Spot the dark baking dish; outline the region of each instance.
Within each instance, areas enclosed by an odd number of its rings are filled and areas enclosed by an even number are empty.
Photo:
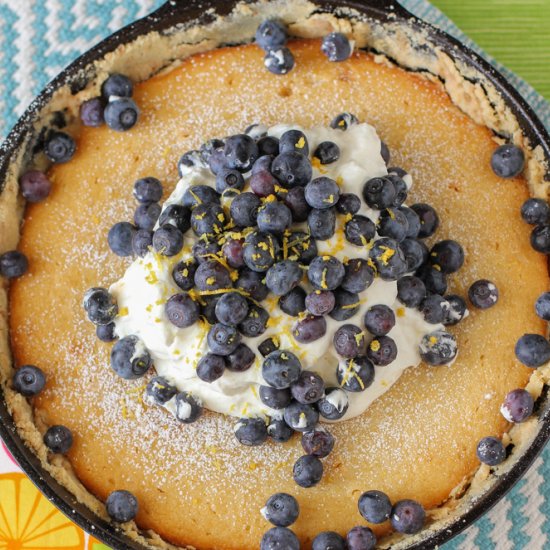
[[[227,15],[239,2],[235,0],[170,0],[152,14],[118,31],[81,56],[48,85],[29,107],[0,148],[0,194],[4,187],[10,164],[16,159],[40,111],[48,104],[54,92],[67,84],[75,91],[85,86],[82,76],[92,64],[117,48],[153,31],[163,32],[181,23],[209,23],[216,15]],[[550,139],[545,128],[529,106],[506,79],[482,58],[447,34],[419,20],[392,0],[313,0],[320,12],[337,12],[343,8],[351,8],[373,20],[381,22],[392,21],[402,22],[414,29],[423,31],[431,43],[439,48],[453,59],[473,69],[496,89],[517,120],[522,131],[533,147],[540,145],[547,163],[550,159]],[[24,471],[52,503],[82,528],[116,550],[144,550],[144,546],[126,536],[98,517],[86,507],[76,501],[74,497],[42,468],[39,460],[19,436],[0,389],[0,436]],[[453,537],[487,511],[518,481],[534,460],[550,437],[550,397],[546,388],[538,402],[538,432],[528,449],[505,474],[464,513],[437,531],[428,533],[421,540],[417,539],[407,550],[435,549]]]

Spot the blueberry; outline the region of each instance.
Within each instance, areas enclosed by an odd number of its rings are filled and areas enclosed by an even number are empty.
[[[284,410],[284,414],[283,414],[285,422],[295,431],[304,432],[312,430],[318,422],[319,416],[318,411],[310,404],[306,404],[296,401],[292,401]]]
[[[59,454],[64,454],[68,452],[72,446],[73,442],[73,436],[71,432],[67,427],[60,425],[54,425],[47,430],[44,435],[43,441],[46,446],[52,453]]]
[[[365,339],[363,331],[357,326],[350,324],[346,324],[339,327],[336,331],[333,338],[333,343],[335,351],[341,356],[347,358],[353,358],[365,352]]]
[[[226,359],[222,356],[211,353],[207,353],[206,355],[202,356],[197,365],[196,373],[198,378],[205,382],[211,383],[220,378],[224,373],[226,366]]]
[[[245,184],[243,175],[238,171],[229,169],[225,169],[217,174],[216,181],[216,191],[221,194],[229,190],[242,190]]]
[[[284,260],[275,264],[267,271],[266,278],[266,284],[269,290],[274,294],[278,296],[282,296],[288,294],[300,281],[302,277],[302,270],[297,262],[289,260]]]
[[[219,204],[220,200],[220,197],[212,187],[205,185],[195,185],[188,188],[183,195],[182,204],[191,210],[198,206],[208,204],[210,203]]]
[[[295,222],[303,222],[307,220],[311,208],[305,198],[305,189],[302,187],[296,187],[289,189],[284,199],[285,205],[290,209],[292,216],[292,220]]]
[[[279,443],[283,443],[290,440],[294,432],[286,423],[283,419],[272,419],[270,423],[267,428],[268,434],[274,441]]]
[[[173,269],[172,273],[172,277],[177,286],[181,289],[186,291],[192,289],[194,285],[194,277],[197,267],[197,263],[193,258],[188,258],[177,263]]]
[[[187,424],[195,422],[202,414],[202,406],[190,393],[183,391],[176,395],[175,406],[175,415],[178,421]]]
[[[242,227],[248,227],[256,225],[256,220],[258,215],[258,211],[261,205],[261,201],[257,195],[253,193],[245,192],[238,195],[232,200],[230,207],[230,215],[235,225]]]
[[[339,363],[336,372],[338,382],[343,389],[349,392],[359,392],[363,391],[371,385],[374,380],[375,374],[374,365],[366,355],[361,355]]]
[[[286,294],[280,297],[278,305],[281,310],[288,315],[296,317],[306,309],[305,300],[306,294],[302,287],[297,286]]]
[[[390,364],[396,359],[398,352],[396,343],[390,336],[379,336],[372,340],[367,348],[367,356],[374,365],[382,367]]]
[[[406,217],[408,224],[408,229],[406,235],[406,239],[415,239],[417,238],[421,228],[421,224],[420,219],[417,213],[412,209],[408,207],[404,206],[400,206],[399,211]]]
[[[298,358],[290,352],[285,350],[278,350],[269,354],[264,360],[262,367],[262,375],[267,384],[277,389],[283,389],[288,388],[299,379],[301,371],[301,364]]]
[[[251,169],[253,164],[258,158],[259,154],[257,145],[254,139],[245,134],[240,134],[231,136],[226,139],[223,151],[228,168],[237,170],[240,172],[245,172]]]
[[[130,130],[137,122],[139,115],[139,110],[135,102],[131,99],[127,98],[110,100],[105,109],[104,114],[106,124],[112,129],[116,131],[122,132]]]
[[[425,520],[425,511],[421,504],[413,500],[404,499],[397,502],[393,506],[390,518],[391,524],[394,530],[400,533],[411,534],[419,532],[423,527]]]
[[[81,121],[84,126],[93,127],[100,127],[104,122],[104,101],[99,97],[94,97],[82,103],[79,112]]]
[[[345,131],[351,126],[360,123],[356,116],[347,112],[345,112],[338,115],[331,121],[330,126],[331,128],[340,130]]]
[[[215,315],[215,306],[219,299],[219,295],[213,295],[211,296],[204,296],[202,297],[204,304],[201,305],[201,315],[206,319],[208,323],[212,325],[216,323],[217,319]]]
[[[31,170],[26,172],[25,172],[19,181],[19,187],[22,195],[28,202],[35,203],[40,202],[50,195],[51,187],[51,183],[46,174],[36,170]]]
[[[251,299],[259,302],[265,299],[269,292],[264,281],[264,274],[244,268],[240,270],[239,277],[234,286],[248,294]]]
[[[337,258],[327,255],[316,257],[311,263],[307,272],[309,280],[313,287],[319,290],[333,290],[340,286],[345,275],[345,270],[343,265]]]
[[[275,263],[279,252],[279,245],[275,237],[270,233],[257,231],[253,231],[246,236],[244,246],[244,259],[245,263],[251,270],[259,272],[265,272]]]
[[[364,199],[368,206],[374,209],[381,210],[391,207],[395,201],[396,193],[395,187],[393,183],[390,179],[382,177],[377,177],[369,180],[365,183],[362,191]]]
[[[118,307],[115,298],[104,288],[98,288],[97,287],[88,290],[84,295],[83,306],[91,322],[97,325],[106,325],[112,322],[118,313]]]
[[[487,280],[483,279],[475,282],[468,288],[468,296],[472,304],[479,309],[487,309],[495,305],[499,297],[499,293],[495,284]]]
[[[406,306],[412,308],[417,308],[426,296],[426,289],[422,280],[414,276],[407,276],[400,278],[397,282],[397,299]]]
[[[352,193],[342,193],[336,206],[337,212],[344,215],[349,214],[354,215],[360,210],[361,206],[361,199],[356,195]]]
[[[345,539],[337,533],[329,531],[324,531],[326,532],[322,532],[315,537],[312,543],[312,550],[347,550],[347,545]]]
[[[283,46],[286,44],[288,38],[286,28],[283,24],[276,20],[270,19],[261,23],[258,28],[255,35],[256,43],[263,49],[267,51]]]
[[[249,308],[248,303],[245,297],[236,292],[230,292],[221,296],[215,307],[215,311],[217,319],[221,323],[232,325],[237,325],[245,319]]]
[[[517,389],[508,393],[500,409],[501,413],[507,421],[512,422],[519,423],[523,422],[529,418],[533,412],[534,406],[534,399],[528,391],[524,389]]]
[[[437,330],[424,336],[419,346],[419,351],[422,359],[428,364],[434,366],[446,365],[452,362],[455,358],[457,354],[457,343],[455,337],[451,334],[441,330]]]
[[[299,505],[296,499],[291,495],[284,493],[278,493],[271,496],[267,501],[265,506],[261,511],[263,517],[275,526],[283,527],[287,527],[295,522],[299,515]]]
[[[392,507],[389,497],[383,492],[375,490],[365,491],[359,498],[358,503],[358,508],[361,515],[368,523],[378,524],[382,523],[390,518]]]
[[[107,238],[109,246],[116,255],[123,257],[129,256],[133,254],[133,246],[132,244],[134,235],[136,231],[136,227],[128,222],[118,222],[109,229]]]
[[[208,158],[208,166],[210,170],[214,175],[218,176],[224,171],[229,169],[229,163],[227,158],[224,154],[223,149],[216,149],[211,152]]]
[[[264,443],[267,438],[267,427],[265,421],[260,418],[244,418],[239,421],[235,427],[235,436],[240,443],[247,446],[258,446]]]
[[[300,130],[293,129],[285,132],[281,135],[279,142],[279,149],[280,153],[283,153],[295,151],[304,155],[309,156],[309,144],[306,135]]]
[[[116,323],[112,322],[106,325],[96,325],[96,335],[99,340],[103,342],[114,342],[117,338],[115,330],[115,324]]]
[[[242,239],[235,239],[229,238],[224,244],[222,248],[222,252],[226,259],[229,265],[234,268],[239,268],[244,266],[244,248],[243,250],[244,240]]]
[[[530,238],[530,242],[533,249],[538,252],[544,254],[550,254],[550,224],[544,224],[542,225],[537,225],[532,231]]]
[[[395,175],[401,178],[403,178],[407,175],[407,171],[402,168],[394,166],[393,167],[389,167],[387,170],[389,175]]]
[[[310,264],[312,260],[316,258],[317,254],[317,248],[316,243],[310,234],[300,231],[287,233],[283,237],[283,249],[286,250],[287,259],[297,261],[301,264]]]
[[[407,272],[413,272],[417,270],[425,263],[428,258],[428,254],[429,254],[427,246],[421,241],[413,238],[407,238],[400,243],[399,243],[405,257],[407,268]]]
[[[335,208],[323,209],[325,210],[312,209],[309,214],[307,220],[309,231],[312,237],[319,240],[328,240],[334,235],[336,222],[336,212]]]
[[[152,231],[159,218],[162,209],[158,203],[145,203],[139,205],[136,209],[134,215],[134,223],[138,228],[143,230]]]
[[[321,338],[326,334],[327,324],[325,318],[308,315],[307,317],[298,321],[293,328],[293,336],[296,341],[305,344],[310,343]]]
[[[134,196],[138,202],[143,203],[159,202],[162,199],[163,189],[161,182],[157,178],[151,177],[146,177],[137,180],[134,184],[134,190],[133,192]]]
[[[396,195],[393,204],[394,207],[401,207],[407,198],[408,194],[408,189],[407,185],[403,179],[395,175],[390,175],[385,176],[392,181],[394,185],[396,191]]]
[[[197,166],[201,166],[203,163],[202,159],[198,150],[192,150],[183,154],[178,161],[178,173],[181,178],[187,171],[188,173],[188,169],[193,168]]]
[[[364,321],[366,329],[374,336],[383,336],[389,333],[395,325],[396,320],[394,311],[388,305],[378,304],[370,307],[365,314]]]
[[[198,303],[186,292],[175,294],[168,299],[165,305],[165,314],[169,321],[175,326],[179,328],[185,328],[191,326],[199,320],[200,312]]]
[[[308,311],[315,316],[322,316],[328,314],[334,309],[336,303],[335,294],[331,291],[324,291],[316,290],[306,296],[305,305]]]
[[[458,242],[451,240],[444,240],[435,244],[430,251],[429,259],[431,264],[438,267],[440,271],[446,274],[454,273],[460,269],[464,262],[464,251],[462,247]]]
[[[192,251],[193,257],[198,263],[198,264],[202,264],[209,261],[216,261],[222,265],[224,264],[220,261],[219,255],[221,248],[219,244],[216,240],[197,240],[193,245]]]
[[[427,292],[443,295],[447,292],[447,282],[446,275],[442,272],[434,268],[431,265],[427,264],[421,267],[416,273],[416,274],[423,282],[426,288]]]
[[[65,163],[71,160],[76,150],[76,145],[74,139],[66,133],[54,131],[50,133],[45,144],[44,151],[45,154],[52,163]]]
[[[210,139],[201,145],[199,151],[201,157],[204,163],[209,164],[211,156],[218,152],[223,151],[225,145],[225,141],[215,138]]]
[[[420,305],[419,309],[423,316],[425,321],[431,324],[438,324],[443,323],[446,318],[449,306],[446,300],[438,294],[428,294]]]
[[[436,211],[430,205],[423,203],[412,204],[410,208],[418,215],[420,222],[420,230],[418,234],[418,238],[426,238],[431,236],[435,233],[439,226],[440,221]]]
[[[528,224],[535,225],[547,224],[550,220],[550,206],[546,200],[538,198],[528,198],[523,204],[521,208],[521,215],[523,220]]]
[[[370,287],[374,280],[375,274],[371,266],[369,265],[367,260],[360,258],[352,258],[344,265],[345,269],[345,275],[342,281],[341,286],[342,289],[352,293],[360,293]]]
[[[136,517],[138,510],[138,503],[136,497],[130,492],[123,490],[117,490],[109,494],[106,501],[106,506],[107,512],[111,519],[119,523],[124,523],[132,520]]]
[[[158,222],[159,226],[163,226],[167,224],[173,225],[184,234],[188,231],[191,226],[190,220],[191,216],[191,212],[189,208],[180,204],[170,204],[163,209],[158,218]]]
[[[256,222],[259,230],[263,232],[269,232],[280,236],[284,231],[290,227],[292,223],[292,214],[289,208],[281,202],[274,201],[272,202],[266,202],[258,211],[257,221]]]
[[[496,175],[503,178],[512,178],[518,176],[523,170],[525,163],[525,156],[522,150],[518,147],[512,144],[505,144],[498,147],[493,153],[491,159],[491,167]]]
[[[524,334],[517,342],[515,348],[515,353],[518,360],[527,367],[536,368],[550,361],[550,344],[543,335],[535,334]]]
[[[253,351],[245,344],[242,343],[237,346],[236,350],[227,356],[227,369],[233,372],[243,372],[249,369],[255,361],[256,357]]]
[[[317,429],[302,433],[301,441],[303,449],[307,454],[315,456],[319,458],[325,458],[330,454],[334,446],[335,441],[334,436],[324,429]]]
[[[380,154],[386,165],[388,165],[390,161],[391,157],[391,153],[388,146],[385,142],[381,140],[380,145]]]
[[[408,268],[407,262],[403,251],[395,240],[386,237],[382,237],[376,241],[369,254],[370,259],[372,260],[381,279],[385,281],[395,281],[402,277],[407,272]]]
[[[152,244],[156,252],[162,255],[169,257],[174,256],[182,250],[183,246],[183,235],[181,231],[171,224],[165,224],[159,228],[154,232]]]
[[[304,154],[293,151],[279,154],[273,161],[271,168],[272,173],[281,185],[290,188],[298,186],[305,186],[311,181],[312,175],[312,168],[311,163],[308,158]]]
[[[359,309],[360,303],[359,295],[340,288],[334,291],[335,299],[335,304],[334,308],[329,314],[331,318],[337,321],[344,321],[349,319],[355,315]]]
[[[448,295],[444,297],[448,304],[448,308],[446,310],[446,314],[444,319],[443,324],[447,326],[451,326],[455,325],[467,316],[468,312],[466,302],[463,298],[457,295]]]
[[[159,376],[154,376],[148,383],[145,390],[145,401],[149,404],[164,405],[177,394],[177,390],[166,378]]]
[[[108,77],[103,83],[101,87],[101,93],[103,98],[107,100],[113,96],[129,98],[133,95],[133,85],[130,79],[126,76],[118,73],[114,73]]]
[[[258,346],[258,350],[264,358],[265,357],[270,354],[270,353],[279,349],[280,345],[279,339],[276,337],[270,337],[262,341]]]
[[[34,396],[40,393],[44,387],[46,382],[45,376],[42,370],[33,365],[26,365],[17,369],[12,378],[12,386],[15,391],[26,397]]]
[[[208,260],[199,264],[199,265],[195,272],[194,281],[197,288],[202,291],[217,290],[227,288],[231,288],[232,284],[231,278],[229,272],[222,264],[215,260]]]
[[[406,237],[409,229],[408,220],[405,214],[397,208],[382,210],[378,223],[377,231],[380,236],[392,238],[399,242],[403,241]]]
[[[535,310],[537,315],[542,319],[546,321],[550,321],[550,292],[545,292],[539,296],[535,304]]]
[[[262,155],[257,159],[252,167],[251,173],[252,175],[256,174],[260,172],[270,172],[274,156],[270,155]]]
[[[279,139],[273,136],[262,136],[257,142],[258,149],[260,157],[265,155],[270,156],[277,156],[279,153]]]
[[[322,51],[331,62],[339,62],[344,61],[350,57],[353,51],[353,48],[348,38],[344,34],[337,32],[333,32],[323,38],[321,49]]]
[[[250,303],[249,307],[249,311],[246,318],[238,325],[239,331],[246,337],[254,338],[264,333],[267,327],[267,323],[269,319],[269,313],[263,308]]]
[[[336,205],[340,196],[340,192],[338,184],[333,179],[322,176],[314,179],[305,186],[305,198],[308,204],[313,208],[321,210],[329,208]]]
[[[494,437],[489,436],[481,439],[478,444],[476,450],[476,455],[481,462],[490,466],[495,466],[503,462],[506,457],[506,451],[504,446],[500,440]]]
[[[111,351],[111,366],[117,375],[124,379],[130,380],[140,378],[148,371],[152,364],[151,356],[137,336],[126,336],[115,343]]]
[[[337,161],[340,157],[340,150],[339,146],[335,143],[331,141],[324,141],[319,144],[313,153],[313,157],[319,159],[320,164],[324,165],[333,163]]]
[[[292,70],[295,64],[294,56],[290,50],[286,47],[279,47],[279,48],[268,51],[264,58],[264,64],[268,70],[274,74],[283,75]]]
[[[274,527],[265,533],[261,541],[260,550],[300,550],[300,542],[294,533],[286,527]]]
[[[210,329],[207,337],[207,341],[211,351],[216,354],[226,356],[234,352],[241,341],[241,336],[235,327],[230,325],[225,325],[221,323],[215,323]]]
[[[219,236],[223,233],[226,220],[225,214],[222,208],[218,204],[210,203],[199,205],[192,210],[191,217],[191,227],[195,233],[200,238],[214,238]]]
[[[275,194],[276,189],[279,185],[279,182],[271,172],[267,170],[260,170],[262,171],[253,172],[249,180],[249,184],[252,191],[257,195],[261,197],[267,197]]]
[[[349,401],[347,392],[340,388],[327,388],[325,391],[325,397],[318,401],[316,405],[319,412],[322,417],[328,420],[337,420],[343,417],[347,412],[349,405]]]
[[[317,374],[310,371],[303,370],[300,374],[298,379],[292,383],[290,388],[292,396],[298,403],[305,404],[312,404],[318,401],[324,394],[324,389],[325,387],[323,379]]]
[[[348,550],[374,550],[377,541],[376,537],[370,528],[362,526],[356,526],[349,531],[346,538]]]
[[[294,465],[293,474],[294,481],[300,486],[304,488],[309,488],[318,484],[322,477],[323,473],[323,465],[320,459],[312,455],[304,455],[298,459]]]
[[[7,278],[16,278],[22,276],[28,269],[28,265],[29,265],[27,257],[19,251],[13,250],[4,253],[0,255],[0,276]]]
[[[374,238],[376,234],[376,226],[368,217],[361,215],[354,215],[350,220],[346,222],[344,230],[345,236],[348,242],[357,246],[368,246]]]
[[[273,409],[277,409],[278,410],[286,408],[291,402],[291,394],[289,388],[275,388],[271,386],[262,386],[259,387],[259,393],[260,399],[264,404]]]

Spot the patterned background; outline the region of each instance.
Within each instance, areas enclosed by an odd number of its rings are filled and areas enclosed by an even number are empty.
[[[163,0],[0,0],[0,138],[5,137],[17,119],[40,89],[66,65],[93,44],[130,21],[143,16],[161,4]],[[541,94],[550,99],[550,0],[434,0],[435,4],[456,21],[459,26],[500,61],[531,82]],[[550,447],[547,447],[527,474],[504,500],[475,524],[444,547],[448,550],[501,550],[550,548]],[[105,550],[105,546],[85,535],[47,502],[20,472],[0,446],[0,548],[36,549]],[[455,25],[436,8],[424,0],[403,0],[402,4],[418,15],[437,24],[463,41],[474,45]],[[550,129],[550,106],[533,88],[485,54],[505,72]]]

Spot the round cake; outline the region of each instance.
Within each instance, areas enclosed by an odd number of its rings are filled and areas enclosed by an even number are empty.
[[[305,549],[319,532],[331,530],[344,535],[355,525],[367,525],[356,507],[359,496],[367,490],[383,490],[393,502],[412,498],[430,510],[444,503],[454,489],[469,480],[481,464],[475,453],[479,440],[487,436],[501,437],[510,426],[499,411],[505,395],[512,390],[525,387],[533,371],[517,361],[513,348],[523,333],[545,334],[546,324],[534,313],[533,302],[549,287],[546,259],[529,246],[530,228],[518,214],[529,193],[524,177],[499,178],[491,168],[491,158],[498,144],[491,130],[474,122],[453,103],[440,84],[356,50],[346,62],[332,64],[322,52],[320,40],[299,39],[289,42],[296,66],[286,75],[275,75],[265,69],[262,50],[256,45],[225,47],[187,58],[176,68],[135,85],[133,97],[140,108],[140,120],[130,132],[118,133],[107,127],[82,127],[76,136],[77,152],[69,163],[55,165],[49,172],[53,190],[43,202],[27,206],[19,248],[30,260],[29,271],[10,286],[10,334],[15,365],[37,364],[46,375],[46,387],[33,401],[34,418],[42,432],[47,426],[62,425],[69,427],[75,440],[67,456],[71,469],[86,489],[103,501],[113,490],[129,490],[140,502],[136,523],[141,530],[152,530],[171,544],[201,549],[236,550],[256,548],[269,525],[259,512],[272,493],[285,492],[297,497],[301,515],[292,527]],[[360,415],[328,426],[337,443],[325,460],[322,482],[311,488],[298,487],[292,478],[293,465],[303,452],[298,436],[283,444],[268,441],[261,446],[243,447],[234,436],[234,417],[207,411],[193,424],[183,424],[166,411],[143,402],[143,393],[150,376],[132,381],[120,379],[110,368],[111,345],[99,342],[81,304],[89,287],[108,287],[122,277],[132,260],[115,256],[108,248],[107,233],[115,222],[133,219],[133,182],[146,176],[162,180],[166,199],[178,182],[178,158],[210,139],[241,133],[251,124],[294,124],[306,129],[326,125],[344,111],[373,126],[391,151],[390,165],[402,167],[414,181],[407,203],[430,203],[440,215],[441,227],[427,245],[446,238],[460,242],[466,254],[463,268],[448,278],[449,292],[465,296],[476,280],[488,279],[498,288],[499,298],[494,307],[484,310],[469,306],[469,317],[449,330],[456,338],[460,353],[451,366],[436,367],[423,364],[410,368]],[[379,537],[390,532],[389,522],[370,526]]]

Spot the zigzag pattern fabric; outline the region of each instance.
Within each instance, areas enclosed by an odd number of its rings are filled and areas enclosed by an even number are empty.
[[[162,4],[162,0],[0,0],[0,138],[5,138],[13,125],[39,91],[63,68],[83,52],[109,34],[124,25],[147,14]],[[528,473],[502,501],[466,531],[444,546],[445,550],[539,550],[550,547],[550,447],[547,447]],[[403,0],[402,4],[413,13],[441,27],[472,47],[487,58],[450,20],[425,0]],[[538,113],[543,122],[550,128],[550,106],[525,82],[490,59],[498,68],[504,72]]]

